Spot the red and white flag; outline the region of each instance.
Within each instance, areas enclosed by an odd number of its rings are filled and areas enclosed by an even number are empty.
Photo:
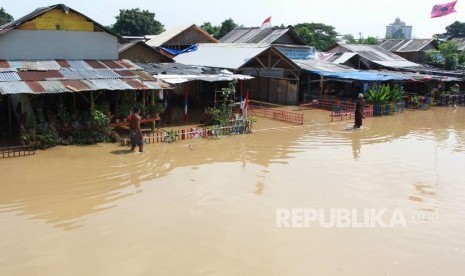
[[[263,21],[263,22],[261,26],[261,29],[270,28],[271,28],[271,16],[267,18]]]
[[[443,4],[437,4],[433,6],[431,13],[431,18],[440,17],[456,12],[455,7],[456,2],[457,4],[457,0],[455,1]]]

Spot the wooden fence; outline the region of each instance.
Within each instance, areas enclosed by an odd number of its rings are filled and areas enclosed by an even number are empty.
[[[215,137],[225,135],[241,134],[250,132],[250,122],[238,121],[230,126],[221,127],[217,126],[206,127],[196,128],[180,129],[176,129],[166,130],[161,128],[155,131],[148,133],[144,133],[144,142],[148,144],[158,143],[162,142],[169,143],[182,140],[188,140],[198,138],[202,138]],[[129,139],[125,138],[125,144],[129,143]]]
[[[294,112],[275,109],[271,109],[255,106],[249,106],[249,114],[262,117],[274,119],[275,120],[287,122],[296,124],[303,125],[303,114],[301,113]]]
[[[2,156],[2,158],[18,157],[23,156],[35,155],[35,151],[32,147],[28,145],[29,146],[22,146],[6,147],[0,148],[0,153]]]

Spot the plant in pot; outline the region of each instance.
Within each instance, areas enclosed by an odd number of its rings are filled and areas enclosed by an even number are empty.
[[[146,107],[141,107],[141,112],[143,113],[145,118],[148,119],[151,117],[151,106],[144,106]]]

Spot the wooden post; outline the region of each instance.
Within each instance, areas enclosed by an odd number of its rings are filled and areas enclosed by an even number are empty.
[[[8,118],[9,134],[10,139],[12,135],[12,104],[10,96],[7,96],[8,113]]]
[[[184,120],[186,123],[187,119],[187,115],[188,101],[188,95],[187,82],[185,82],[184,85],[184,101],[185,99],[184,104]],[[215,94],[216,96],[216,93]]]
[[[155,90],[152,90],[151,93],[151,106],[153,107],[155,104]],[[156,126],[156,121],[153,121],[152,124],[152,130],[155,130]]]
[[[144,111],[143,114],[145,117],[146,113],[145,109],[146,103],[145,94],[145,90],[143,90],[142,93],[142,106]]]
[[[73,93],[73,99],[72,97],[73,103],[72,101],[73,109],[73,113],[77,112],[76,111],[76,95],[77,94]]]
[[[93,91],[90,91],[90,107],[91,111],[94,110],[94,95]]]

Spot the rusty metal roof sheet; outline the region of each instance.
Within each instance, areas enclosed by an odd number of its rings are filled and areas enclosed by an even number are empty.
[[[1,85],[0,94],[35,93],[55,93],[74,92],[94,90],[130,90],[153,89],[172,89],[166,83],[159,81],[148,73],[142,71],[141,67],[127,60],[113,61],[94,61],[72,60],[46,60],[44,61],[0,61],[0,83]]]
[[[105,65],[96,60],[86,60],[84,61],[92,67],[92,68],[97,69],[105,69],[106,67]]]
[[[104,64],[108,67],[112,69],[121,69],[125,68],[125,67],[119,64],[114,61],[110,60],[103,60],[100,62]]]
[[[21,79],[21,80],[28,81],[41,81],[53,79],[63,78],[63,75],[58,72],[60,71],[53,70],[51,71],[21,71],[17,72],[17,73]]]
[[[32,91],[37,93],[41,93],[45,92],[45,91],[44,87],[40,85],[41,84],[36,81],[26,81],[26,83]]]
[[[62,84],[67,88],[75,92],[82,91],[86,91],[95,90],[90,85],[82,81],[78,80],[61,80]]]
[[[121,80],[128,84],[132,87],[136,89],[140,89],[143,90],[148,89],[148,87],[136,79],[123,79]]]
[[[128,70],[116,70],[118,71],[114,71],[121,77],[119,78],[124,77],[133,77],[137,75],[132,71]]]
[[[10,68],[10,64],[6,61],[4,60],[0,60],[0,68]]]
[[[70,66],[69,62],[66,60],[56,60],[56,61],[61,67],[62,68],[69,68]]]

